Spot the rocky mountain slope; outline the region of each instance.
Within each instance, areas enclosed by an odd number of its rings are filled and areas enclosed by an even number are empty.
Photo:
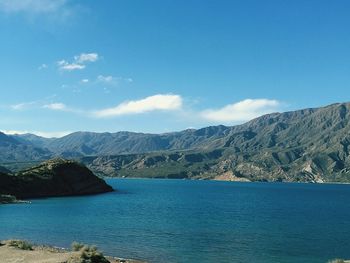
[[[32,168],[13,174],[0,173],[0,195],[12,195],[18,198],[33,198],[38,197],[61,196],[84,195],[91,194],[95,194],[113,191],[111,187],[105,183],[105,181],[97,177],[88,169],[84,166],[73,161],[69,161],[61,159],[55,159],[43,163]]]
[[[350,159],[349,155],[350,139],[350,104],[335,104],[327,107],[266,115],[239,126],[229,128],[222,137],[216,138],[211,142],[205,141],[203,149],[194,149],[190,151],[178,151],[133,155],[124,155],[82,158],[82,161],[95,171],[116,176],[134,176],[190,178],[215,178],[223,175],[228,180],[273,181],[331,182],[350,182]]]
[[[64,156],[79,159],[96,172],[111,176],[121,176],[187,178],[225,178],[229,180],[275,181],[340,182],[350,182],[350,160],[349,156],[350,134],[350,103],[339,103],[320,108],[306,109],[290,112],[268,114],[241,125],[229,127],[223,126],[214,126],[201,129],[163,134],[149,134],[122,132],[114,133],[100,133],[80,132],[71,134],[61,138],[47,140],[29,136],[21,136],[21,144],[29,143],[32,148],[41,146],[44,152],[49,152],[53,155]]]
[[[48,158],[53,154],[48,150],[40,147],[29,143],[25,141],[21,141],[17,140],[11,136],[6,135],[0,132],[0,162],[7,162],[27,160],[43,160]]]
[[[230,128],[225,126],[213,126],[197,130],[191,129],[177,132],[162,134],[153,134],[126,132],[106,133],[82,132],[76,132],[60,138],[54,139],[47,139],[37,136],[29,134],[11,136],[15,139],[28,143],[33,146],[45,148],[53,154],[65,157],[78,157],[90,155],[108,155],[121,154],[140,153],[169,150],[176,150],[198,148],[215,147],[215,140],[226,135]]]

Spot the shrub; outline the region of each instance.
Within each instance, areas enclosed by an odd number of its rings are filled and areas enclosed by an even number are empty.
[[[80,251],[85,245],[81,243],[75,242],[73,242],[71,246],[72,250],[75,251]]]
[[[33,245],[26,241],[20,240],[11,240],[7,242],[10,247],[13,247],[24,250],[33,250]]]
[[[82,243],[73,242],[72,247],[73,251],[80,251],[80,255],[78,259],[76,259],[76,258],[69,262],[70,263],[109,263],[109,261],[103,256],[102,252],[98,251],[97,247],[96,246],[92,246],[81,244]]]

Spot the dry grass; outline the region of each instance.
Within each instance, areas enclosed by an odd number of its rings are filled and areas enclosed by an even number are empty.
[[[71,259],[66,263],[110,263],[110,261],[106,259],[102,253],[98,250],[96,246],[91,246],[75,242],[73,242],[72,245],[72,250],[78,252],[79,252],[79,256]]]
[[[5,242],[9,247],[12,247],[17,248],[23,250],[33,250],[33,245],[27,241],[21,240],[10,240]]]

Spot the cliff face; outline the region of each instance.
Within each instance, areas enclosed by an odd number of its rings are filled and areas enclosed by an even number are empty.
[[[75,162],[61,159],[56,159],[45,162],[35,167],[25,170],[13,175],[2,173],[0,173],[0,194],[14,195],[18,198],[28,198],[56,196],[62,196],[83,195],[103,193],[113,191],[111,187],[105,183],[105,181],[97,177],[86,167]]]

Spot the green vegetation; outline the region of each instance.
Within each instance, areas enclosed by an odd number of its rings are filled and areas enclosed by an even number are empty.
[[[81,243],[75,242],[74,241],[71,245],[72,250],[75,251],[80,251],[85,245]]]
[[[198,153],[192,152],[173,152],[169,153],[165,152],[159,153],[142,154],[132,155],[122,155],[103,157],[95,157],[97,158],[87,157],[80,160],[86,163],[96,174],[121,177],[132,177],[157,178],[184,179],[209,178],[212,176],[210,167],[216,164],[218,157],[222,155],[222,150],[211,151]]]
[[[79,254],[78,258],[75,257],[69,260],[67,263],[109,263],[109,262],[103,255],[95,246],[91,246],[75,242],[73,242],[72,245],[72,250],[78,252],[79,252]]]
[[[33,245],[27,241],[19,240],[10,240],[8,241],[7,242],[8,246],[16,248],[23,250],[33,250]]]
[[[14,196],[21,199],[38,197],[57,196],[63,196],[82,195],[103,193],[113,191],[113,189],[103,180],[94,175],[90,170],[83,165],[75,162],[61,159],[54,159],[26,170],[13,174],[0,173],[0,202],[2,203],[14,201]]]

